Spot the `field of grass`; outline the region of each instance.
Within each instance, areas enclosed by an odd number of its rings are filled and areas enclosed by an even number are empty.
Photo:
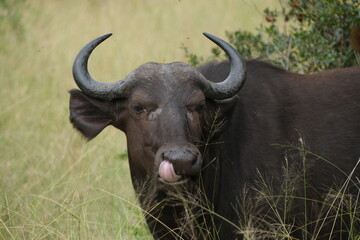
[[[111,32],[115,34],[94,52],[90,61],[90,71],[95,79],[102,81],[112,81],[120,79],[141,64],[150,61],[162,62],[185,61],[184,52],[179,48],[183,43],[191,52],[206,56],[213,45],[201,33],[205,31],[221,37],[225,37],[225,30],[245,29],[250,30],[259,24],[263,19],[255,4],[261,9],[263,3],[270,4],[276,1],[248,0],[155,0],[151,1],[139,0],[81,0],[77,1],[67,0],[56,1],[42,0],[5,0],[0,2],[0,187],[0,239],[150,239],[141,211],[137,206],[130,179],[127,160],[120,156],[126,151],[125,136],[120,132],[109,127],[94,140],[88,143],[73,129],[68,120],[68,90],[75,87],[71,72],[72,62],[78,51],[84,44],[96,37]]]

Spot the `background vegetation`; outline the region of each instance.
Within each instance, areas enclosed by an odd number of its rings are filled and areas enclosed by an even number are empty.
[[[0,199],[0,239],[150,239],[141,212],[137,206],[130,180],[127,161],[122,156],[126,148],[124,134],[109,127],[96,139],[87,144],[72,128],[68,120],[68,90],[75,87],[71,73],[72,62],[79,49],[90,40],[105,33],[114,32],[114,36],[95,51],[90,61],[90,71],[95,78],[104,81],[112,81],[120,79],[142,63],[150,61],[163,62],[186,61],[181,45],[187,46],[190,51],[204,56],[213,45],[200,34],[205,31],[224,38],[226,30],[241,29],[251,31],[264,20],[260,9],[265,5],[277,4],[277,1],[250,0],[130,0],[60,0],[0,0]]]
[[[263,13],[266,23],[256,27],[256,31],[248,31],[242,28],[235,31],[226,31],[227,37],[230,43],[234,45],[244,58],[261,58],[284,69],[301,73],[309,73],[318,72],[327,69],[355,66],[360,64],[360,43],[354,39],[356,35],[360,36],[360,2],[357,0],[329,0],[325,1],[309,0],[282,0],[279,7],[274,7],[270,6],[264,9]],[[204,58],[194,53],[190,53],[188,49],[184,47],[185,52],[191,64],[197,65],[203,62]],[[213,58],[218,58],[224,56],[218,47],[214,47],[211,51]]]

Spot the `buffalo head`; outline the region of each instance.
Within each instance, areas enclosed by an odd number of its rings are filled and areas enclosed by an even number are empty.
[[[159,184],[172,185],[184,184],[197,177],[202,169],[203,161],[199,148],[198,143],[203,138],[203,129],[209,101],[216,101],[233,98],[244,84],[246,73],[245,64],[236,50],[223,40],[209,34],[204,34],[225,51],[230,59],[231,70],[229,75],[224,81],[217,83],[209,81],[196,69],[184,63],[176,62],[168,64],[146,63],[129,74],[124,80],[111,83],[102,83],[93,79],[88,72],[87,65],[88,59],[91,53],[99,44],[110,36],[109,34],[95,39],[83,47],[76,58],[73,67],[73,75],[76,83],[81,90],[72,90],[70,101],[70,119],[74,126],[88,139],[95,137],[106,126],[111,125],[125,132],[127,139],[128,150],[132,179],[137,192],[140,184],[150,179],[158,181]]]

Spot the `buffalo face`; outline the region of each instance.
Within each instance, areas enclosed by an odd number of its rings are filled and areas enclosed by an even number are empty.
[[[148,63],[134,71],[130,76],[139,84],[132,89],[129,97],[122,103],[126,105],[125,113],[120,120],[118,127],[126,133],[128,145],[129,158],[131,162],[131,168],[133,179],[137,181],[158,176],[161,182],[170,184],[186,182],[190,176],[197,176],[200,172],[202,160],[196,142],[201,139],[201,123],[203,119],[205,103],[205,97],[202,91],[194,85],[192,80],[200,74],[194,69],[184,64],[179,63],[165,64]]]
[[[148,63],[138,68],[128,76],[127,81],[135,81],[139,84],[128,90],[129,94],[125,99],[111,100],[101,100],[87,96],[78,90],[71,90],[70,106],[71,120],[75,127],[81,131],[90,140],[106,126],[112,125],[124,131],[127,137],[128,150],[133,180],[142,182],[146,179],[157,177],[161,183],[174,185],[185,183],[199,175],[202,163],[202,158],[198,146],[201,140],[202,126],[204,119],[204,112],[206,103],[204,94],[199,87],[194,84],[194,80],[200,75],[196,69],[181,63],[164,64]]]

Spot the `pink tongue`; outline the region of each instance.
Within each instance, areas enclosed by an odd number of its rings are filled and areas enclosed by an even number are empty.
[[[181,176],[177,175],[174,170],[172,163],[166,160],[165,160],[163,161],[162,161],[159,167],[159,175],[163,180],[171,183],[176,182],[181,179]]]

